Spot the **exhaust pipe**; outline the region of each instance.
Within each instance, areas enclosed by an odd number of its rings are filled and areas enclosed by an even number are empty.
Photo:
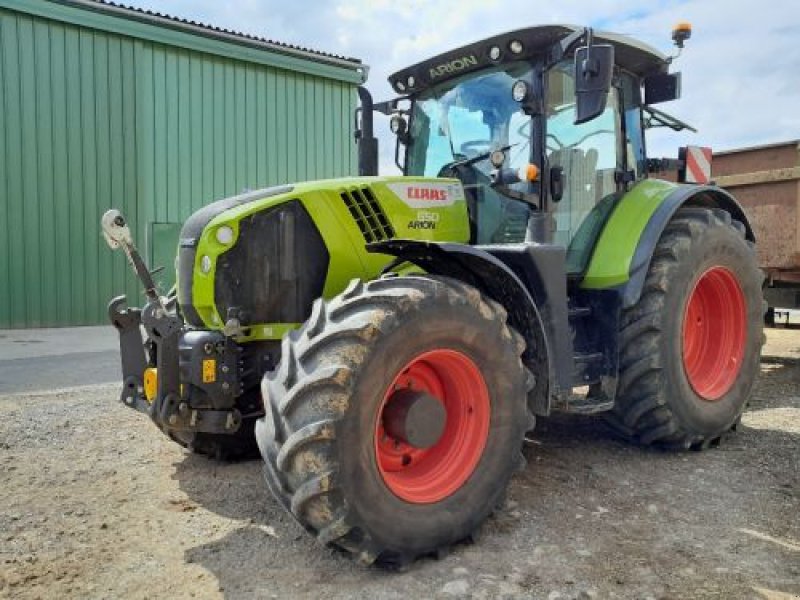
[[[358,148],[358,171],[360,176],[378,176],[378,140],[374,137],[373,126],[373,100],[369,91],[364,86],[358,86],[357,90],[361,106],[355,110],[355,137]]]

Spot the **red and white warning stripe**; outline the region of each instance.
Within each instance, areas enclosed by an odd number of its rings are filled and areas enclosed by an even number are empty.
[[[686,167],[685,168],[685,181],[689,183],[704,184],[709,182],[711,177],[712,149],[707,147],[687,146],[685,156]]]

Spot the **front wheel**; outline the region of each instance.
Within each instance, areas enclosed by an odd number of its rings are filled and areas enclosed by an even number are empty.
[[[609,419],[612,424],[633,440],[646,444],[702,448],[714,443],[737,423],[749,397],[759,369],[760,350],[763,343],[761,273],[758,269],[753,244],[745,239],[744,227],[724,211],[697,207],[680,209],[664,231],[654,253],[640,300],[623,314],[620,336],[620,373],[616,408]]]
[[[344,293],[328,302],[317,300],[308,323],[284,339],[280,368],[266,376],[262,386],[267,415],[256,424],[256,438],[266,463],[265,474],[271,491],[308,531],[321,540],[353,553],[363,561],[395,565],[441,549],[470,536],[497,506],[515,469],[522,465],[521,449],[527,424],[526,373],[520,359],[525,342],[506,325],[506,311],[471,287],[447,278],[412,276],[385,278],[367,283],[354,281]]]

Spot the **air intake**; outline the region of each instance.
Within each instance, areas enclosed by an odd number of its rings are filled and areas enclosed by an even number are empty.
[[[366,186],[362,188],[355,188],[341,192],[341,196],[350,213],[361,231],[366,242],[370,243],[390,239],[395,237],[394,229],[378,203],[372,190]]]

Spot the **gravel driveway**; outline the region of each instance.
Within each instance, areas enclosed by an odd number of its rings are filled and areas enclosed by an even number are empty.
[[[441,597],[581,599],[600,598],[761,598],[784,600],[800,596],[800,330],[769,330],[760,383],[741,427],[718,448],[700,453],[670,453],[633,447],[616,439],[598,418],[558,417],[541,421],[525,450],[529,466],[513,480],[506,506],[487,523],[478,544],[457,546],[444,560],[422,559],[400,574],[362,567],[334,551],[319,546],[269,497],[258,463],[222,464],[188,454],[169,441],[143,417],[119,405],[114,385],[64,391],[0,396],[0,596],[27,598],[184,598],[251,597],[378,598]]]

